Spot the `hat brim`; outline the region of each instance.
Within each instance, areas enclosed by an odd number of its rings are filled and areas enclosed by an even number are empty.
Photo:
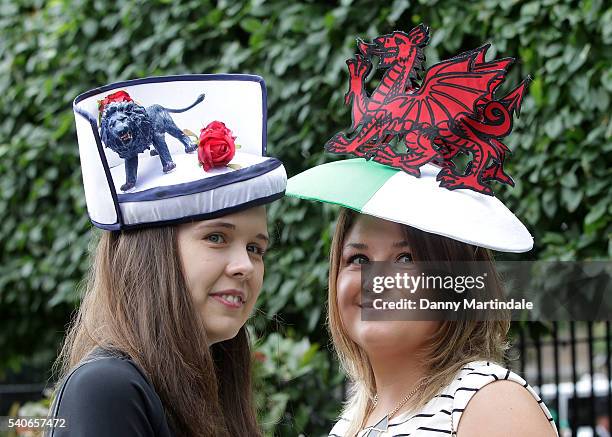
[[[143,224],[165,224],[195,218],[202,219],[216,215],[221,211],[227,212],[240,210],[241,205],[265,204],[283,195],[287,179],[284,167],[278,159],[237,152],[231,163],[241,167],[237,169],[226,167],[213,169],[206,173],[198,166],[196,158],[189,155],[182,156],[190,159],[176,159],[177,171],[172,173],[152,176],[150,184],[147,178],[147,173],[143,174],[143,188],[136,192],[118,194],[118,200],[124,222],[124,227],[136,227]],[[154,162],[158,167],[160,162]],[[162,183],[163,178],[168,179]],[[148,182],[152,187],[147,187]]]
[[[421,168],[421,177],[417,178],[399,170],[360,158],[337,161],[314,167],[289,179],[287,184],[286,195],[311,200],[340,205],[368,215],[411,226],[420,230],[451,238],[466,243],[498,251],[519,253],[531,250],[533,246],[533,237],[517,217],[497,198],[465,189],[451,190],[440,187],[435,177],[441,168],[427,164]]]

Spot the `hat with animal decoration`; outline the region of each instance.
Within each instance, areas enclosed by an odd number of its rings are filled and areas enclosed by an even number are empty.
[[[90,219],[95,226],[108,230],[126,229],[213,218],[273,201],[284,194],[287,179],[284,167],[278,159],[266,156],[266,88],[262,77],[243,74],[213,74],[209,75],[186,75],[146,78],[111,84],[81,94],[73,101],[87,207]]]
[[[485,56],[489,44],[461,54],[425,69],[423,50],[429,40],[429,28],[421,24],[407,33],[399,31],[377,37],[370,44],[357,39],[358,54],[348,60],[349,86],[344,103],[351,106],[352,124],[348,131],[335,134],[325,145],[326,152],[356,157],[317,166],[289,179],[286,195],[341,205],[363,213],[403,224],[470,244],[505,252],[524,252],[533,248],[533,238],[518,218],[493,195],[492,182],[514,186],[514,182],[504,169],[504,163],[510,149],[500,141],[511,132],[514,114],[518,115],[529,77],[503,97],[497,98],[496,93],[514,59],[508,58],[486,61]],[[374,56],[378,58],[377,69],[384,72],[373,93],[366,92],[366,81],[372,69]],[[461,154],[470,158],[464,169],[459,163]]]

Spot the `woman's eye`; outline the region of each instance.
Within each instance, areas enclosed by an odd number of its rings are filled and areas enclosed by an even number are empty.
[[[206,240],[212,243],[218,244],[225,243],[226,240],[225,239],[223,235],[214,233],[216,234],[211,234],[205,237],[205,241]]]
[[[361,254],[351,256],[348,260],[348,264],[359,264],[357,265],[365,264],[369,263],[370,259],[366,256]]]
[[[257,255],[262,256],[265,254],[265,249],[264,249],[258,245],[248,245],[247,248],[247,250]]]
[[[401,254],[397,259],[396,262],[405,263],[412,263],[413,261],[412,255],[408,253],[403,253],[405,254]]]

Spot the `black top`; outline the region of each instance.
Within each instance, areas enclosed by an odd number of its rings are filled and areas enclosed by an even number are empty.
[[[51,411],[51,417],[65,420],[63,428],[57,427],[45,434],[51,437],[154,437],[172,437],[161,401],[151,385],[139,367],[128,357],[102,349],[98,349],[70,373],[59,389]]]

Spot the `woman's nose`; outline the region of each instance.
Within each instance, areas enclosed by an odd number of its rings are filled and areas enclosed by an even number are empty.
[[[249,278],[252,274],[254,270],[254,266],[248,251],[247,252],[246,248],[240,250],[232,251],[229,262],[226,267],[226,272],[228,276],[233,277],[239,278],[245,280]]]

